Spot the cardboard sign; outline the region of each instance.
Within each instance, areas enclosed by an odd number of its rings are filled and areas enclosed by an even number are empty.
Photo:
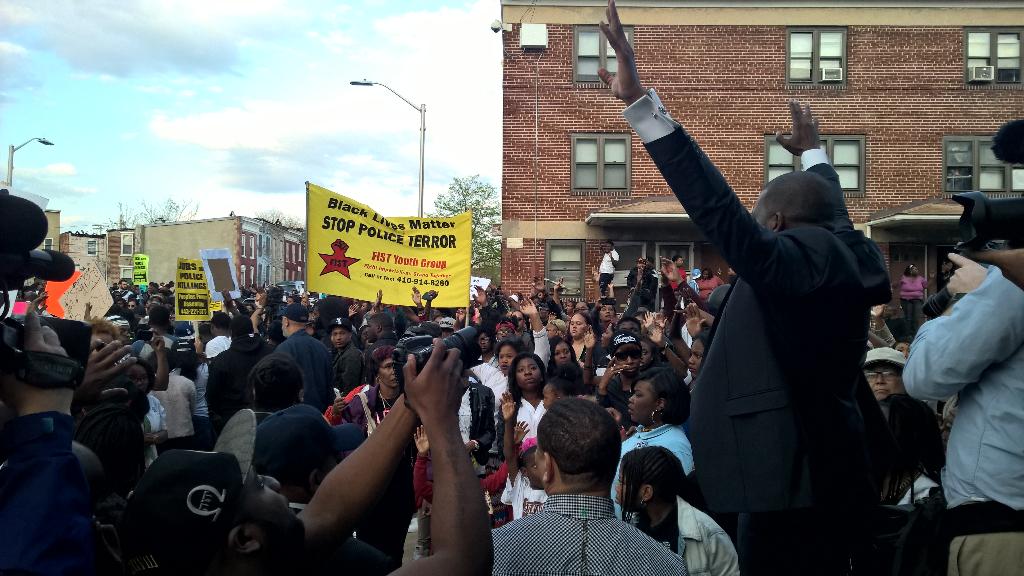
[[[414,285],[422,291],[435,290],[438,294],[432,305],[437,308],[466,306],[466,290],[469,286],[472,244],[471,213],[467,212],[447,218],[384,217],[371,207],[307,182],[307,255],[306,288],[311,291],[371,301],[375,300],[378,290],[383,292],[382,303],[406,305]]]
[[[205,249],[200,251],[200,256],[208,285],[210,289],[212,301],[223,302],[222,292],[229,291],[232,298],[240,298],[241,294],[238,288],[238,284],[231,252],[227,249]]]
[[[60,305],[64,312],[64,318],[74,320],[87,320],[86,310],[90,310],[88,316],[92,318],[102,318],[111,307],[113,300],[103,275],[94,261],[88,261],[74,283],[59,299]]]
[[[489,286],[491,282],[491,279],[482,277],[478,277],[472,276],[470,284],[470,299],[472,300],[476,298],[478,288],[486,291]]]
[[[139,286],[148,286],[149,278],[149,256],[144,254],[135,254],[133,257],[133,277],[132,284]]]
[[[175,321],[189,321],[193,320],[206,321],[211,320],[210,297],[202,260],[178,258],[175,283]]]

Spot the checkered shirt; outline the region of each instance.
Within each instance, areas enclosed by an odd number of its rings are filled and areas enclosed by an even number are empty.
[[[688,575],[684,559],[632,526],[616,518],[610,498],[578,495],[551,495],[546,501],[543,511],[514,521],[494,530],[494,575],[537,576],[557,575],[604,576],[649,576]]]

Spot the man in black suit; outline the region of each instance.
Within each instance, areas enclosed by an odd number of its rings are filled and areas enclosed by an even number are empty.
[[[618,57],[618,73],[599,72],[614,94],[628,105],[624,115],[643,140],[650,155],[690,217],[739,275],[717,318],[693,394],[690,427],[697,477],[712,511],[739,514],[739,552],[743,574],[846,574],[863,529],[862,510],[878,498],[869,463],[865,419],[858,405],[863,379],[860,364],[866,348],[870,305],[889,298],[888,278],[879,249],[851,226],[837,178],[818,142],[817,124],[809,110],[793,102],[794,135],[778,139],[792,153],[802,155],[805,171],[777,177],[761,194],[752,213],[748,213],[714,165],[682,127],[670,118],[655,94],[641,87],[632,51],[610,0],[605,34]],[[793,309],[814,310],[813,314],[793,315]]]

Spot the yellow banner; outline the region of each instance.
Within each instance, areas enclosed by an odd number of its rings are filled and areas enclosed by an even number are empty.
[[[175,320],[195,321],[193,320],[206,321],[211,320],[210,295],[201,259],[192,259],[178,258],[175,283]]]
[[[149,256],[144,254],[135,254],[133,257],[133,284],[141,286],[141,285],[148,284],[149,264]]]
[[[382,303],[411,306],[411,293],[414,286],[422,292],[436,291],[433,308],[466,307],[470,278],[472,244],[471,213],[467,212],[448,218],[384,217],[368,206],[307,182],[307,290],[374,302],[379,289],[383,291]]]

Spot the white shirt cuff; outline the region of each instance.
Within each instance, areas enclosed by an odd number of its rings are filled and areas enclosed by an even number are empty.
[[[829,159],[825,150],[821,148],[804,151],[801,155],[801,165],[804,171],[813,166],[820,164],[829,164]]]
[[[650,89],[646,95],[625,109],[623,113],[624,117],[645,144],[652,142],[670,134],[681,126],[671,118],[654,90]]]

